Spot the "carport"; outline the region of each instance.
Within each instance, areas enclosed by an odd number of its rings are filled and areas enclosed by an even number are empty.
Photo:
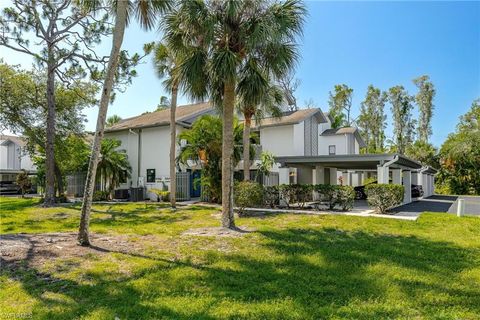
[[[290,156],[276,157],[276,162],[280,163],[279,176],[279,184],[297,183],[302,184],[339,184],[355,186],[363,185],[365,179],[373,177],[381,184],[397,184],[407,186],[405,190],[404,203],[409,203],[412,201],[411,197],[410,184],[422,185],[424,192],[424,198],[433,194],[434,179],[435,169],[424,166],[418,162],[399,154],[358,154],[356,155],[333,155],[311,156]]]

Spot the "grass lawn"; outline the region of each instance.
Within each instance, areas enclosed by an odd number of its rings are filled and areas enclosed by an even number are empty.
[[[37,319],[327,319],[480,319],[480,219],[476,217],[458,218],[451,214],[424,213],[417,222],[343,216],[321,216],[286,214],[237,219],[237,225],[256,230],[237,237],[183,235],[186,230],[220,225],[216,208],[190,207],[173,213],[168,210],[142,204],[120,204],[115,205],[95,205],[90,230],[96,235],[93,248],[64,249],[62,243],[48,247],[55,252],[35,247],[35,243],[26,243],[31,246],[26,257],[15,262],[2,251],[0,278],[0,319],[22,314]],[[79,219],[79,206],[44,209],[37,206],[34,200],[0,198],[1,234],[66,232],[73,239]]]

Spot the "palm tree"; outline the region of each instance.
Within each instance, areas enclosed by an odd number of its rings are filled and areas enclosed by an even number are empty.
[[[168,97],[162,95],[160,98],[159,105],[158,103],[156,111],[164,110],[170,107],[171,103]]]
[[[222,227],[235,228],[232,197],[233,181],[232,157],[234,148],[233,133],[234,111],[237,94],[241,96],[243,91],[264,90],[270,76],[277,78],[284,76],[293,68],[297,58],[296,37],[301,33],[305,11],[304,5],[298,0],[288,0],[281,3],[264,0],[232,0],[224,1],[210,0],[200,1],[182,0],[165,18],[163,26],[166,40],[172,48],[180,50],[188,48],[179,70],[185,92],[194,98],[201,99],[210,96],[215,106],[222,109],[223,126],[222,147]]]
[[[185,144],[181,147],[178,158],[179,163],[186,164],[190,161],[194,161],[198,166],[202,168],[202,178],[201,185],[203,194],[207,193],[208,198],[212,202],[219,202],[221,194],[221,170],[222,148],[218,142],[222,140],[222,121],[218,116],[204,115],[199,118],[195,121],[190,129],[181,132],[178,137],[180,141],[185,141]],[[233,128],[234,149],[233,152],[233,165],[235,165],[241,160],[242,151],[245,147],[242,143],[242,138],[244,130],[244,125],[235,118]],[[251,135],[249,138],[256,141],[256,135]]]
[[[134,15],[139,21],[141,26],[148,30],[154,26],[159,14],[170,7],[170,0],[145,1],[147,0],[110,0],[107,4],[115,8],[115,16],[114,31],[112,41],[112,45],[102,91],[95,133],[89,165],[86,178],[84,195],[82,207],[78,238],[79,244],[85,246],[90,245],[89,236],[89,225],[91,209],[97,166],[99,160],[101,143],[104,135],[105,124],[113,86],[118,67],[119,58],[125,30],[131,16]],[[100,6],[105,4],[104,1],[98,1],[80,0],[81,5],[88,6]]]
[[[176,208],[176,168],[175,164],[176,158],[176,112],[178,91],[180,78],[178,72],[178,66],[181,61],[180,56],[178,51],[173,50],[163,43],[156,44],[154,51],[154,61],[156,72],[160,78],[166,78],[163,82],[165,89],[171,92],[170,107],[170,186],[170,201],[172,210]]]
[[[276,117],[280,117],[282,112],[281,106],[284,101],[284,95],[281,88],[275,85],[268,85],[266,91],[261,90],[260,95],[257,90],[250,92],[243,92],[242,96],[238,97],[239,102],[238,106],[239,112],[243,114],[245,121],[243,135],[243,158],[244,180],[246,181],[250,180],[250,134],[252,117],[255,117],[257,124],[267,115]]]
[[[100,161],[98,163],[96,178],[96,180],[101,182],[102,190],[112,192],[115,188],[119,186],[121,181],[130,177],[131,169],[125,149],[121,150],[117,149],[121,146],[121,141],[114,139],[105,139],[102,140]]]
[[[106,127],[110,127],[116,124],[122,120],[123,119],[119,116],[114,114],[114,115],[111,116],[107,118],[106,125]]]

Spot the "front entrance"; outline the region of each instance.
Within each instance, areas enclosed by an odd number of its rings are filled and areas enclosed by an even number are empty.
[[[191,198],[199,198],[201,195],[201,186],[200,182],[201,176],[201,171],[197,170],[193,170],[195,171],[191,171],[190,188],[190,192]]]

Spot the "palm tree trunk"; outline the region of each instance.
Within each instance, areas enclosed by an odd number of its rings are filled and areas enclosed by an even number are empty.
[[[247,113],[246,115],[245,113],[245,121],[243,133],[243,151],[244,177],[244,181],[249,181],[250,179],[250,137],[251,119],[251,115]]]
[[[116,15],[114,31],[111,51],[101,97],[99,111],[97,120],[96,129],[86,180],[85,187],[78,238],[79,244],[85,246],[90,245],[89,236],[89,224],[93,194],[94,190],[97,166],[99,158],[101,142],[103,137],[107,113],[114,81],[114,77],[117,70],[120,50],[123,40],[126,23],[128,1],[117,1]]]
[[[54,151],[55,129],[55,118],[56,114],[55,97],[55,78],[54,67],[51,65],[54,57],[51,57],[53,48],[49,48],[49,58],[47,76],[47,112],[46,135],[46,143],[45,147],[46,161],[45,165],[46,173],[46,185],[44,206],[47,207],[54,205],[55,201],[55,160]]]
[[[222,155],[222,226],[226,228],[235,228],[233,211],[232,192],[233,179],[232,174],[233,170],[232,165],[233,147],[234,149],[233,140],[233,123],[235,99],[235,84],[233,80],[229,80],[224,86],[223,118]]]
[[[178,85],[179,84],[175,83],[172,89],[170,117],[170,198],[171,208],[174,209],[176,208],[176,112],[178,89]]]

